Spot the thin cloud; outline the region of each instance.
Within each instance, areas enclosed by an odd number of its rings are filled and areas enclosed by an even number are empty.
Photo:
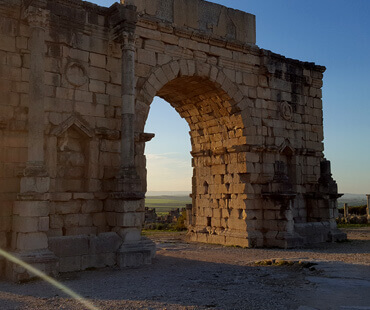
[[[187,168],[191,167],[191,161],[187,159],[183,159],[179,157],[179,153],[174,153],[152,154],[146,154],[148,169],[152,166],[164,165],[167,167],[174,166],[178,168],[180,167]]]
[[[191,181],[192,175],[191,162],[187,160],[178,157],[179,153],[172,152],[174,153],[150,154],[146,154],[147,158],[148,186],[149,191],[161,190],[182,191],[180,190],[187,191],[191,189]]]

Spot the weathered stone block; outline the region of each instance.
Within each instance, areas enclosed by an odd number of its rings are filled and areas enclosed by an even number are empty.
[[[123,229],[119,229],[118,233],[125,243],[136,242],[140,240],[141,240],[141,228],[121,228]]]
[[[50,193],[50,200],[53,201],[68,201],[72,199],[72,193]]]
[[[41,217],[39,218],[38,229],[41,232],[47,232],[49,230],[50,222],[49,216],[45,217]]]
[[[89,238],[86,236],[65,236],[61,237],[57,237],[49,238],[49,248],[56,256],[61,257],[71,257],[78,256],[87,255],[89,251]]]
[[[94,199],[94,193],[73,193],[73,199],[90,200]]]
[[[95,235],[98,233],[98,228],[96,227],[90,226],[92,227],[70,227],[66,228],[65,233],[66,236],[70,236]]]
[[[67,272],[80,271],[82,266],[81,264],[82,256],[73,256],[71,257],[60,257],[59,260],[59,271],[63,273],[63,272]]]
[[[114,212],[106,212],[106,218],[108,226],[113,226],[111,227],[117,226],[117,214]]]
[[[93,225],[98,227],[101,226],[105,226],[107,224],[106,215],[105,213],[96,213],[92,215]]]
[[[37,217],[48,216],[50,208],[49,207],[49,202],[47,201],[15,201],[14,203],[13,214],[25,217]]]
[[[106,84],[102,81],[94,80],[90,79],[89,87],[89,91],[92,92],[98,93],[105,94],[106,90]]]
[[[20,232],[24,233],[35,232],[39,231],[39,221],[38,217],[28,217],[14,216],[12,225],[13,231]]]
[[[16,245],[17,249],[21,251],[30,251],[43,249],[47,249],[48,247],[48,241],[47,237],[45,233],[37,232],[33,232],[31,233],[18,233],[16,239],[17,237]]]
[[[110,253],[115,252],[118,250],[121,245],[123,241],[122,239],[117,233],[113,232],[109,232],[105,233],[102,233],[97,236],[92,236],[90,237],[89,248],[89,253],[92,254]]]
[[[239,238],[227,236],[225,238],[225,244],[228,245],[239,246],[245,248],[250,247],[250,243],[249,239],[245,238]]]
[[[20,192],[23,193],[29,192],[44,193],[48,192],[50,187],[50,178],[48,177],[22,177],[21,182],[21,187]]]
[[[92,226],[93,224],[93,215],[91,214],[79,214],[78,217],[78,226]]]
[[[89,268],[98,268],[111,267],[115,265],[116,265],[116,254],[115,252],[113,253],[105,253],[93,255],[85,255],[81,257],[81,270],[85,270]]]
[[[118,251],[117,256],[117,263],[120,268],[140,266],[146,264],[150,264],[155,255],[155,244],[151,241],[145,238],[141,238],[140,242],[123,244]]]
[[[4,249],[7,248],[8,242],[7,233],[5,232],[0,232],[0,248]]]
[[[116,225],[120,227],[141,227],[143,223],[143,217],[144,213],[117,213],[116,220]]]
[[[96,67],[105,68],[106,66],[106,56],[101,54],[90,53],[90,63],[91,65]]]
[[[82,210],[81,208],[82,213],[97,213],[102,211],[103,209],[103,202],[98,200],[90,200],[88,201],[84,201],[82,204]]]
[[[155,52],[151,51],[148,51],[143,49],[139,49],[138,52],[138,58],[140,63],[152,66],[155,66],[156,64],[156,56]]]
[[[121,213],[124,212],[124,213],[129,212],[144,212],[145,210],[145,201],[143,200],[119,200],[121,201],[117,201],[114,211],[117,212]]]
[[[61,228],[62,228],[64,224],[63,220],[63,216],[59,215],[50,215],[50,228],[54,229]]]
[[[2,42],[1,46],[1,50],[11,52],[15,52],[16,50],[16,38],[14,37],[7,36],[1,35],[0,37],[0,41]]]

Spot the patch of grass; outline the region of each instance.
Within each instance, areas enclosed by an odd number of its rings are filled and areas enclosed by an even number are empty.
[[[168,212],[172,210],[173,209],[177,209],[177,208],[181,209],[186,207],[186,204],[190,204],[192,203],[192,199],[190,197],[186,196],[154,196],[152,197],[148,196],[145,200],[145,206],[149,208],[156,208],[157,213],[162,212]]]
[[[337,225],[339,229],[340,228],[357,228],[370,227],[370,223],[366,224],[352,224],[342,223]]]
[[[260,266],[296,266],[294,265],[304,268],[311,268],[311,267],[316,265],[316,263],[301,261],[292,261],[283,259],[279,259],[275,260],[276,259],[273,259],[269,260],[256,261],[255,264],[255,265]]]
[[[166,211],[158,211],[160,212],[156,211],[157,216],[165,216],[169,214],[169,211],[165,212]]]
[[[179,234],[184,233],[183,231],[173,230],[175,229],[158,230],[154,230],[144,229],[146,230],[142,230],[142,235],[145,236],[149,236],[161,234],[166,233],[171,233],[171,234],[175,233]]]

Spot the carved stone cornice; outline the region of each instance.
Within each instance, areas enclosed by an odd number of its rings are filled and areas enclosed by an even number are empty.
[[[44,9],[32,7],[29,7],[25,13],[26,19],[30,26],[30,27],[35,28],[40,28],[44,30],[46,30],[49,26],[50,15],[50,11]]]
[[[136,49],[136,45],[137,35],[127,32],[123,31],[125,32],[122,32],[120,37],[119,38],[119,42],[120,40],[122,50],[128,50],[135,51]]]

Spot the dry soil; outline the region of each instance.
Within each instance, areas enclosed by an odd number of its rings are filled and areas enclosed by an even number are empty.
[[[326,243],[313,247],[290,250],[272,249],[248,249],[191,243],[185,243],[183,233],[156,233],[150,236],[157,244],[157,255],[152,265],[134,269],[119,270],[109,269],[88,271],[61,275],[59,281],[92,302],[99,309],[223,309],[283,309],[305,310],[314,309],[323,309],[370,310],[370,228],[347,230],[350,242],[338,243]],[[0,281],[0,310],[21,309],[47,310],[52,309],[87,309],[78,302],[68,297],[63,293],[43,282],[39,281],[21,284],[14,284]]]

